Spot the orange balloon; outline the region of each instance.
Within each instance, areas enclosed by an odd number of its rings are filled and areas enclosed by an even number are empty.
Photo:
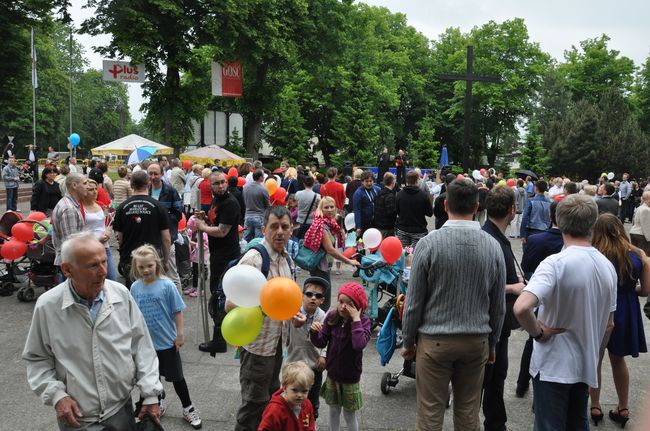
[[[264,313],[271,318],[275,320],[287,320],[291,318],[299,311],[302,304],[302,292],[300,288],[292,279],[284,277],[277,277],[267,281],[260,294],[260,305]]]
[[[357,251],[355,247],[350,247],[346,249],[345,250],[343,253],[344,256],[350,259],[353,256],[357,253]]]
[[[269,194],[269,196],[273,196],[279,187],[277,181],[272,178],[267,180],[264,184],[264,186],[267,190]]]
[[[185,214],[183,213],[181,218],[178,223],[178,230],[181,231],[185,230],[187,222]]]

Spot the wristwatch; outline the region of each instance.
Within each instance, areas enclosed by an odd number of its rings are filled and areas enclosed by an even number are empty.
[[[543,336],[544,335],[543,328],[540,328],[540,333],[536,336],[532,338],[536,341],[540,340]]]

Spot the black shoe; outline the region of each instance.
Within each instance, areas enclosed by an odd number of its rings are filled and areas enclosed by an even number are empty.
[[[620,413],[625,412],[629,414],[629,410],[626,408],[621,409],[617,408],[616,411],[611,410],[609,411],[609,415],[610,419],[617,423],[622,427],[620,428],[625,428],[626,423],[629,421],[629,417],[630,416],[626,415],[625,416]]]
[[[218,353],[223,353],[227,352],[227,344],[224,342],[216,342],[213,340],[209,342],[199,344],[199,350],[203,352],[209,352],[213,357]]]
[[[591,418],[593,421],[595,426],[598,426],[598,423],[603,420],[604,416],[604,415],[600,407],[595,406],[590,408],[590,414]]]
[[[526,395],[527,391],[528,393],[529,385],[525,385],[517,384],[516,391],[516,397],[518,398],[522,398]]]
[[[358,278],[359,276],[359,272],[361,271],[357,268],[352,275],[354,277]]]

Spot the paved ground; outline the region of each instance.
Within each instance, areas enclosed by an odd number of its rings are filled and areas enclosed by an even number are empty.
[[[234,359],[232,350],[215,358],[198,351],[197,345],[204,340],[199,318],[198,299],[185,298],[188,305],[185,315],[186,344],[182,351],[185,374],[193,401],[200,410],[204,423],[204,430],[233,430],[235,413],[240,400],[238,378],[238,361]],[[43,406],[27,385],[25,375],[25,367],[20,357],[30,322],[33,304],[19,302],[15,296],[0,298],[0,313],[3,325],[0,335],[0,362],[2,366],[0,377],[3,382],[3,389],[0,395],[0,404],[4,407],[0,417],[0,430],[28,429],[33,430],[57,430],[53,407]],[[386,368],[380,366],[373,339],[364,352],[364,371],[361,383],[364,407],[361,413],[361,430],[409,430],[414,428],[416,394],[414,380],[402,377],[397,387],[386,396],[380,392],[381,375],[387,370],[393,372],[399,370],[401,363],[397,354]],[[533,415],[531,411],[532,392],[522,399],[514,397],[515,383],[521,353],[526,337],[521,331],[515,331],[510,338],[510,374],[507,381],[505,398],[509,419],[508,425],[511,430],[532,430]],[[646,354],[636,359],[629,360],[631,386],[630,394],[631,426],[639,415],[648,386],[647,371],[650,366],[650,356]],[[165,383],[169,404],[168,412],[163,419],[164,428],[171,431],[192,429],[182,419],[180,405],[170,384]],[[616,398],[608,359],[603,366],[603,385],[602,404],[605,412],[616,406]],[[345,269],[342,275],[332,277],[336,285],[351,279],[351,270]],[[323,407],[321,418],[318,423],[320,429],[327,430],[327,407]],[[445,414],[445,430],[453,430],[451,410]],[[597,429],[610,430],[618,429],[606,418]],[[644,319],[646,333],[650,333],[650,323]],[[518,244],[513,247],[518,253],[520,249]]]

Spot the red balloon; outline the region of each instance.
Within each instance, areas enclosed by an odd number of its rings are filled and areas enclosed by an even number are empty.
[[[34,234],[33,227],[32,223],[26,222],[20,222],[22,223],[17,223],[12,227],[11,231],[12,237],[18,241],[22,242],[26,242],[30,241],[34,238]]]
[[[238,172],[236,168],[235,167],[231,167],[228,172],[228,177],[238,177]]]
[[[287,191],[285,188],[281,187],[279,187],[273,195],[274,200],[277,202],[284,201],[286,196],[287,196]]]
[[[357,251],[355,247],[350,247],[346,249],[345,249],[343,253],[344,256],[350,259],[357,253]]]
[[[183,212],[181,220],[179,220],[178,225],[178,230],[180,231],[185,230],[187,222],[185,214]]]
[[[5,242],[0,250],[0,255],[4,258],[8,260],[13,260],[17,259],[21,257],[26,253],[27,249],[27,244],[16,239],[13,238],[6,243]]]
[[[399,239],[393,236],[389,236],[383,240],[380,246],[380,250],[382,257],[384,261],[389,264],[393,264],[399,260],[402,254],[402,245]]]
[[[246,181],[245,177],[238,177],[238,182],[237,186],[240,187],[244,187],[246,183]]]
[[[485,175],[486,171],[484,168],[481,168],[479,171],[481,175]]]
[[[515,183],[515,180],[511,178],[507,180],[507,186],[512,187],[514,187]]]
[[[192,165],[192,161],[188,160],[184,160],[183,162],[182,160],[182,165],[186,171],[188,171],[190,170]]]
[[[462,174],[458,174],[456,178],[456,180],[461,180],[465,179],[465,176]]]
[[[29,220],[42,221],[46,219],[48,217],[42,212],[37,211],[30,213],[26,219]]]

